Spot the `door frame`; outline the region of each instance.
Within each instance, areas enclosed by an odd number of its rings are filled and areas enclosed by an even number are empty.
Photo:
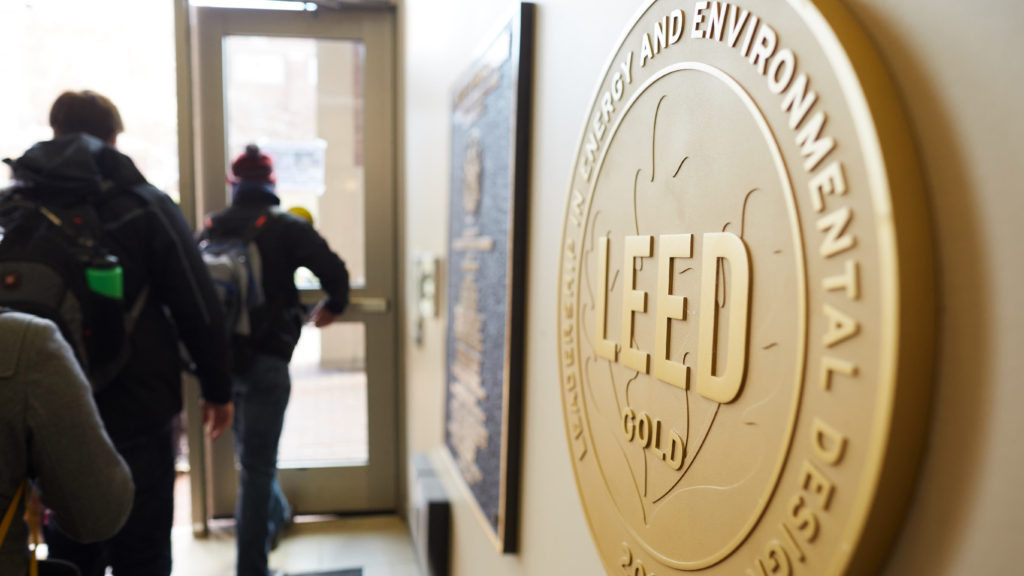
[[[371,7],[305,12],[250,10],[187,6],[187,0],[177,0],[179,91],[179,147],[181,154],[181,205],[190,223],[200,222],[203,214],[226,207],[228,196],[223,175],[229,162],[225,145],[222,37],[231,34],[357,40],[366,43],[365,80],[365,113],[364,147],[366,250],[392,254],[394,259],[366,257],[366,285],[352,290],[351,303],[340,321],[364,323],[366,332],[370,466],[365,474],[348,471],[340,483],[336,475],[322,469],[281,470],[278,478],[299,512],[385,512],[399,510],[404,466],[399,464],[403,448],[399,400],[401,351],[399,333],[400,231],[398,227],[397,155],[396,18],[394,8]],[[193,533],[206,534],[209,518],[230,516],[234,510],[233,435],[229,432],[212,444],[200,429],[198,388],[191,378],[186,383],[191,472]],[[391,350],[389,361],[372,360],[370,350]],[[303,302],[317,301],[324,296],[320,291],[302,291]],[[327,506],[311,503],[310,493],[333,502]],[[371,239],[371,228],[382,223],[387,232]]]

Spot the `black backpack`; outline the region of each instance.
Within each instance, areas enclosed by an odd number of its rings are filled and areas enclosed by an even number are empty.
[[[96,211],[97,194],[49,193],[34,187],[26,189],[15,187],[0,194],[0,305],[46,318],[58,325],[93,387],[94,393],[103,389],[121,370],[129,358],[130,348],[129,338],[149,290],[144,288],[132,303],[124,299],[122,263],[109,246],[109,237]]]

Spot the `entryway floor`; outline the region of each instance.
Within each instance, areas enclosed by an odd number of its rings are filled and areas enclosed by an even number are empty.
[[[378,516],[347,517],[306,521],[300,516],[270,556],[270,568],[283,569],[286,573],[326,571],[332,569],[363,567],[363,576],[422,576],[406,524],[396,516]],[[230,576],[234,575],[235,545],[233,525],[230,521],[214,521],[208,537],[194,538],[190,526],[175,526],[172,537],[174,565],[171,576]]]
[[[367,458],[366,415],[366,374],[361,371],[322,370],[319,366],[319,338],[315,334],[303,335],[290,365],[293,384],[280,450],[280,460],[287,461],[315,462],[334,459],[349,460]],[[407,524],[396,515],[341,517],[331,516],[299,517],[270,556],[270,568],[304,572],[363,567],[363,576],[420,576],[419,566]],[[191,493],[188,473],[183,469],[178,475],[175,486],[175,523],[173,531],[173,576],[230,576],[234,575],[235,553],[234,524],[232,520],[211,520],[209,536],[198,538],[193,536],[191,524]]]

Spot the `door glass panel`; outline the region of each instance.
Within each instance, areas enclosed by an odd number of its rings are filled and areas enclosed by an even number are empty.
[[[301,208],[334,251],[346,261],[352,289],[365,286],[365,250],[363,134],[365,49],[362,42],[289,37],[226,36],[223,41],[227,166],[253,142],[274,160],[276,188],[283,210]],[[368,455],[365,326],[361,323],[348,322],[321,329],[305,327],[291,363],[292,391],[279,449],[279,468],[303,468],[366,465]],[[305,289],[318,287],[315,276],[305,268],[296,272],[297,285]]]
[[[323,340],[333,344],[329,358],[322,357],[317,336],[321,329],[306,327],[291,361],[292,391],[280,442],[278,467],[283,468],[305,468],[331,466],[364,466],[368,460],[367,402],[367,378],[365,370],[365,328],[363,323],[343,323],[331,325],[323,330]]]
[[[224,39],[224,66],[227,164],[244,151],[247,144],[256,143],[274,159],[278,193],[284,209],[301,207],[310,213],[315,226],[346,262],[354,289],[365,285],[365,250],[363,132],[365,50],[362,42],[300,38],[244,36],[229,36]],[[315,279],[306,272],[299,276],[302,284],[315,283]]]

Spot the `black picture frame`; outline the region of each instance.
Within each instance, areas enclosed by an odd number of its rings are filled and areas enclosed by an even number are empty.
[[[453,466],[499,552],[517,552],[522,420],[523,352],[526,247],[533,54],[534,3],[521,3],[517,11],[454,86],[452,101],[447,287],[446,391],[445,442]]]

